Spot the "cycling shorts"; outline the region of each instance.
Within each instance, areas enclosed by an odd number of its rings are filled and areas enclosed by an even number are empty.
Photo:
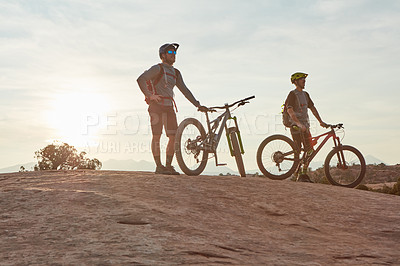
[[[162,135],[162,129],[164,128],[167,136],[175,136],[178,125],[177,124],[177,120],[175,112],[172,106],[165,106],[153,103],[149,105],[148,111],[150,116],[151,127],[153,135]]]

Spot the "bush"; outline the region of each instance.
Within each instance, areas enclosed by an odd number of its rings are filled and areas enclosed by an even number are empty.
[[[385,185],[381,188],[376,189],[370,188],[365,185],[359,185],[357,188],[357,189],[369,191],[382,193],[396,195],[400,196],[400,177],[397,181],[397,183],[392,187]]]
[[[33,168],[36,170],[61,170],[84,169],[98,170],[102,168],[102,164],[97,158],[91,159],[86,158],[86,153],[82,152],[78,154],[77,150],[72,146],[71,146],[66,143],[55,142],[51,144],[40,150],[35,152],[35,156],[38,160],[38,164]]]

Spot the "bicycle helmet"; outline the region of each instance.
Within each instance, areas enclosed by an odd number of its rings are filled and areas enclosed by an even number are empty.
[[[159,55],[161,59],[161,55],[166,53],[166,52],[172,48],[172,50],[173,48],[176,52],[179,46],[179,44],[175,43],[167,43],[163,45],[159,48]]]
[[[308,74],[299,72],[297,72],[291,75],[291,81],[292,83],[296,80],[301,78],[305,78],[309,75]]]

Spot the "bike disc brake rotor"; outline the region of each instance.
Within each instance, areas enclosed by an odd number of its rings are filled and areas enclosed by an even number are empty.
[[[185,143],[184,147],[186,148],[184,149],[186,154],[189,155],[193,154],[196,159],[197,159],[198,155],[200,154],[200,150],[197,144],[197,139],[195,140],[188,139]]]
[[[275,152],[272,156],[272,160],[277,164],[279,164],[283,162],[284,158],[283,153],[279,151]]]

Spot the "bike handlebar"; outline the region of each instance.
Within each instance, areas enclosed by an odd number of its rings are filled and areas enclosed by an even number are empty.
[[[220,106],[208,107],[206,112],[211,112],[216,111],[213,109],[224,109],[229,108],[237,104],[238,104],[238,106],[244,105],[244,104],[248,103],[248,100],[256,98],[254,97],[256,96],[252,96],[245,98],[235,102],[231,104],[227,104],[223,106]]]
[[[341,123],[334,125],[329,125],[328,123],[327,128],[335,129],[336,128],[340,129],[344,128],[343,125],[343,123]]]

